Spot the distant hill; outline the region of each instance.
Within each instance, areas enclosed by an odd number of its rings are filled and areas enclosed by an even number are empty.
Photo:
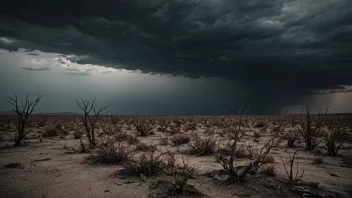
[[[70,112],[60,112],[58,113],[36,113],[32,115],[81,115],[81,114]]]
[[[31,115],[81,115],[81,114],[70,112],[61,112],[57,113],[34,113]],[[16,115],[16,113],[12,111],[0,111],[0,115]]]
[[[0,115],[15,115],[16,113],[12,111],[0,111]]]

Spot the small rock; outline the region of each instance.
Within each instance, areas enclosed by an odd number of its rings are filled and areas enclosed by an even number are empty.
[[[146,183],[147,179],[145,175],[141,173],[140,176],[144,183],[145,181]]]
[[[103,192],[110,192],[110,190],[106,190]]]

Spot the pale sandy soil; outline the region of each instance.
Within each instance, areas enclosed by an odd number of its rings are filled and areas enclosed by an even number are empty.
[[[0,197],[118,197],[145,197],[154,190],[148,187],[158,179],[167,179],[172,181],[172,177],[162,173],[147,178],[146,183],[138,176],[122,176],[116,173],[124,167],[120,164],[115,165],[101,164],[91,161],[92,156],[96,156],[96,152],[86,153],[78,153],[79,141],[72,136],[74,130],[84,130],[78,117],[71,118],[49,117],[34,119],[32,123],[32,131],[22,147],[12,147],[11,135],[15,132],[14,122],[7,120],[2,129],[0,144]],[[195,166],[197,174],[188,182],[207,195],[213,197],[302,197],[302,195],[291,192],[285,183],[287,177],[280,158],[287,162],[294,151],[303,150],[298,153],[299,171],[303,169],[305,173],[302,179],[304,188],[325,195],[330,194],[331,197],[352,197],[352,150],[350,144],[345,144],[345,148],[341,150],[338,156],[331,157],[324,154],[325,149],[317,148],[324,153],[320,155],[316,150],[311,152],[304,150],[304,142],[299,143],[295,148],[287,148],[285,140],[281,142],[268,154],[274,157],[274,164],[276,168],[276,176],[266,176],[259,174],[249,176],[244,184],[227,185],[224,181],[225,176],[216,173],[223,168],[215,159],[215,155],[199,156],[184,154],[188,148],[188,144],[177,146],[170,144],[165,146],[160,144],[160,140],[165,135],[157,130],[157,123],[154,127],[155,134],[145,137],[138,137],[140,141],[153,145],[157,145],[157,153],[173,152],[180,161],[181,154],[188,163]],[[251,144],[255,148],[259,149],[273,136],[271,118],[247,118],[253,123],[264,119],[267,126],[259,128],[250,123],[246,128],[246,134],[241,143]],[[51,125],[56,120],[60,121],[69,135],[62,137],[39,137],[47,128],[36,126],[41,119],[47,119],[46,125]],[[121,131],[130,134],[136,134],[134,127],[126,122],[116,125],[110,124],[105,116],[99,124],[98,136],[103,137],[107,128],[121,127]],[[210,136],[204,133],[206,126],[200,119],[196,118],[197,124],[197,129],[193,131],[187,130],[181,125],[181,132],[187,134],[198,134],[202,136]],[[226,137],[221,137],[222,128],[217,126],[211,126],[214,130],[214,135],[220,141],[226,140]],[[6,168],[2,166],[10,163],[21,163],[21,168]],[[254,160],[244,158],[237,161],[238,165],[245,165]],[[313,158],[322,157],[324,164],[313,164]],[[288,125],[284,129],[284,133],[296,128]],[[306,184],[310,182],[319,183],[319,188]],[[254,139],[253,132],[260,132],[260,137]],[[86,140],[85,134],[81,139]],[[260,141],[254,143],[255,139]],[[215,171],[215,174],[208,174]],[[217,118],[207,118],[216,120]]]

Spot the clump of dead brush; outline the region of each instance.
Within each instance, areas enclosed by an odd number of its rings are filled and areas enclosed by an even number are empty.
[[[167,132],[171,134],[171,135],[178,134],[182,131],[181,130],[180,127],[173,127],[171,128],[167,131]]]
[[[190,166],[189,164],[185,162],[184,158],[182,156],[182,164],[178,165],[178,163],[176,166],[174,155],[170,155],[168,161],[171,161],[171,163],[168,163],[169,168],[167,174],[173,175],[173,182],[172,182],[165,180],[159,180],[151,186],[152,189],[156,189],[158,188],[162,190],[162,193],[158,193],[161,194],[161,198],[162,197],[185,196],[205,196],[205,194],[204,194],[194,187],[194,186],[187,183],[191,176],[194,172],[195,171],[194,166]],[[151,195],[147,197],[153,197],[151,193]],[[172,168],[171,170],[169,169]]]
[[[138,135],[143,136],[147,136],[151,134],[152,134],[152,129],[153,129],[151,125],[147,122],[147,120],[142,118],[138,116],[134,116],[133,119],[133,124],[135,127]]]
[[[324,164],[324,158],[322,157],[316,157],[318,158],[314,158],[312,163],[315,164]]]
[[[348,129],[348,127],[346,123],[341,119],[338,119],[338,120],[332,123],[327,126],[328,130],[328,132],[326,136],[325,134],[324,140],[325,144],[325,148],[330,156],[334,156],[338,154],[339,150],[343,147],[344,143],[348,142],[349,141],[349,137],[347,133]]]
[[[243,147],[244,147],[246,151],[245,154],[246,152],[246,157],[249,159],[251,159],[257,156],[258,152],[258,149],[253,147],[251,144],[244,144]]]
[[[213,128],[209,127],[207,127],[204,132],[204,134],[212,136],[215,135],[215,130]]]
[[[121,133],[114,134],[114,137],[116,141],[126,141],[128,139],[129,135],[125,132],[121,132]]]
[[[185,144],[189,143],[191,139],[189,135],[185,134],[177,134],[173,136],[172,140],[171,140],[174,145],[178,145]]]
[[[138,135],[127,135],[126,141],[128,142],[126,143],[133,145],[139,143],[140,141],[137,136]]]
[[[212,154],[216,152],[218,145],[216,138],[212,137],[213,136],[202,138],[196,134],[194,139],[189,145],[190,148],[189,153],[195,155],[199,156],[204,155]]]
[[[303,139],[306,145],[306,149],[310,151],[314,149],[317,145],[318,146],[321,141],[318,141],[318,138],[321,132],[328,113],[328,107],[326,110],[324,114],[312,115],[311,112],[311,107],[309,103],[306,104],[302,106],[303,114],[299,122],[298,128],[298,132]]]
[[[80,143],[79,141],[79,147],[78,152],[81,153],[86,153],[90,152],[90,147],[88,143],[87,142],[83,142],[81,138],[79,139]]]
[[[299,171],[298,172],[299,166],[298,162],[297,160],[296,173],[294,176],[293,169],[294,163],[296,155],[298,151],[299,150],[295,151],[292,157],[289,162],[290,163],[290,167],[289,172],[282,158],[281,159],[283,165],[286,173],[288,177],[288,183],[292,185],[295,185],[304,175],[304,168],[300,175],[298,175]]]
[[[42,133],[42,137],[51,137],[58,136],[59,134],[59,129],[55,128],[49,128],[47,125],[46,128],[43,134]]]
[[[154,153],[141,153],[139,156],[125,162],[123,166],[128,173],[133,174],[143,174],[147,176],[153,175],[158,173],[164,169],[165,165],[164,159],[162,155],[154,155]]]
[[[262,137],[261,136],[260,132],[255,131],[254,133],[253,131],[253,137],[258,138]]]
[[[46,128],[43,134],[42,133],[42,137],[51,137],[58,136],[60,135],[61,137],[65,136],[69,134],[69,132],[65,130],[64,129],[61,124],[62,123],[58,123],[53,126],[49,127],[50,126],[46,126]]]
[[[178,173],[180,174],[175,174],[173,178],[174,180],[174,181],[168,189],[167,195],[170,196],[175,196],[179,195],[188,196],[202,196],[206,195],[204,194],[193,186],[187,183],[189,178],[187,175],[182,174]]]
[[[271,149],[274,145],[274,141],[277,136],[277,134],[264,145],[260,151],[258,155],[254,161],[245,166],[238,167],[234,166],[235,161],[235,157],[234,152],[237,148],[237,144],[244,133],[245,132],[241,132],[242,116],[239,121],[239,125],[235,129],[231,139],[232,139],[233,142],[231,146],[232,154],[231,154],[229,159],[222,155],[219,156],[219,162],[227,173],[229,177],[229,181],[232,183],[242,183],[244,182],[247,175],[247,174],[251,173],[255,173],[264,163],[263,164],[265,158],[269,153]]]
[[[260,173],[267,176],[275,176],[276,174],[276,166],[273,164],[265,164],[265,165],[261,167],[261,169]]]
[[[206,195],[194,187],[194,185],[191,185],[187,183],[189,178],[188,177],[181,174],[177,174],[173,176],[173,182],[166,180],[162,180],[160,179],[153,183],[150,187],[150,188],[154,190],[158,190],[157,192],[153,192],[146,197],[150,198],[154,198],[158,197],[158,198],[179,197],[207,197]]]
[[[289,132],[283,136],[283,139],[287,141],[287,146],[290,147],[294,147],[295,145],[295,144],[299,138],[299,134],[295,131],[291,131]]]
[[[163,133],[165,133],[169,126],[169,124],[168,120],[167,120],[163,118],[162,118],[158,120],[158,123],[159,127],[158,125],[157,130]]]
[[[254,127],[257,128],[262,128],[266,125],[265,124],[264,122],[259,122],[255,124]]]
[[[189,163],[185,161],[183,155],[182,158],[182,163],[180,164],[176,163],[176,160],[174,154],[169,154],[167,160],[167,162],[165,170],[164,170],[167,175],[183,174],[188,176],[191,177],[194,175],[195,171],[195,166],[193,166],[189,165]]]
[[[79,130],[75,130],[73,133],[74,139],[80,139],[84,133],[83,131]]]
[[[185,126],[185,130],[188,131],[195,131],[197,128],[197,124],[195,123],[189,123]]]
[[[98,155],[98,159],[97,161],[101,163],[112,164],[116,164],[130,159],[135,154],[134,150],[125,146],[121,143],[115,144],[113,140],[109,139],[108,141],[98,146],[97,150],[96,150]]]
[[[145,143],[141,142],[140,142],[136,144],[136,151],[151,152],[153,152],[157,150],[156,145],[149,145]]]
[[[160,141],[160,145],[168,145],[169,143],[169,142],[168,138],[161,138]]]

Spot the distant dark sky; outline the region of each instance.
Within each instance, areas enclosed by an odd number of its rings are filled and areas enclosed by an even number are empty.
[[[330,112],[352,112],[352,0],[346,0],[98,0],[35,0],[31,1],[17,0],[5,1],[0,2],[0,110],[10,110],[9,106],[4,99],[16,93],[21,97],[28,91],[32,94],[44,93],[43,101],[38,105],[37,111],[48,112],[78,111],[74,99],[82,96],[86,99],[93,99],[96,95],[98,104],[112,104],[107,112],[127,113],[189,115],[235,113],[243,105],[251,108],[250,113],[275,113],[282,111],[299,112],[299,105],[311,100],[315,110],[331,105]]]

